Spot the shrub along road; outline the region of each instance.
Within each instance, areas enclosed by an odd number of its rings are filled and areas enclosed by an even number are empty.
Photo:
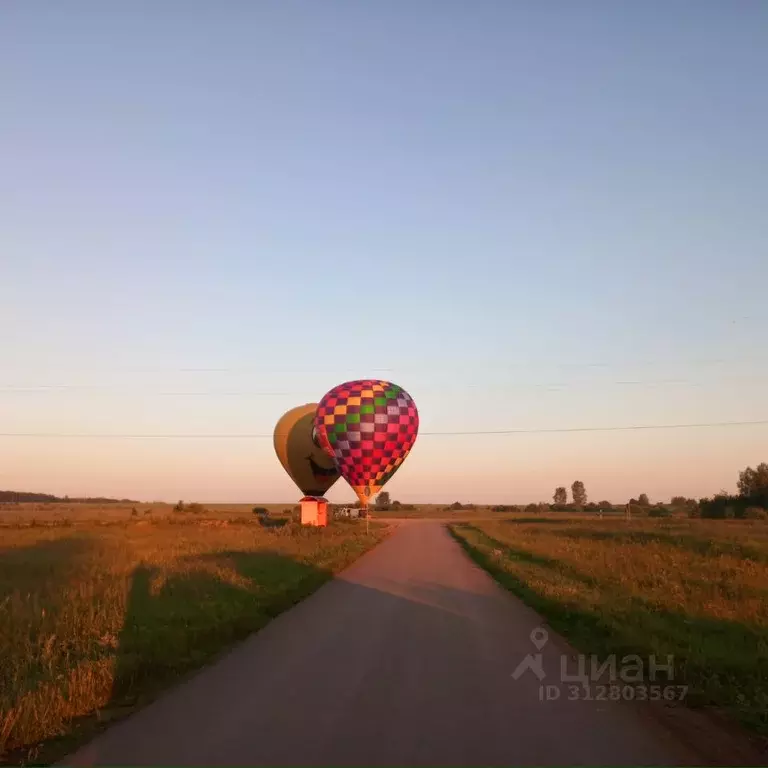
[[[298,606],[284,613],[230,654],[130,718],[118,724],[64,762],[69,765],[576,765],[631,765],[712,764],[705,754],[699,753],[636,703],[569,699],[566,684],[559,683],[560,655],[574,652],[552,632],[541,651],[546,684],[556,686],[563,694],[554,701],[539,701],[539,679],[530,671],[515,679],[512,674],[528,653],[536,653],[530,633],[542,623],[537,614],[513,597],[470,560],[440,522],[411,521]]]

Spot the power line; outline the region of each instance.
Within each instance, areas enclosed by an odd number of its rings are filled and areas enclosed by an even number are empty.
[[[473,435],[501,435],[524,434],[566,433],[589,432],[604,432],[650,430],[730,427],[739,426],[768,425],[768,419],[762,420],[700,423],[654,425],[638,425],[595,427],[551,428],[497,430],[442,432],[428,432],[419,434],[446,436]]]
[[[103,365],[86,365],[77,369],[81,371],[110,371],[116,373],[200,373],[215,372],[292,373],[312,373],[320,375],[340,375],[359,372],[358,368],[335,368],[328,370],[315,367],[311,369],[303,367],[275,367],[226,365],[218,366],[195,365],[179,366],[147,366],[127,367]],[[713,365],[764,362],[764,358],[760,356],[745,356],[741,357],[706,357],[658,359],[638,358],[624,360],[582,361],[577,362],[530,360],[506,360],[501,358],[504,367],[534,367],[539,366],[563,368],[643,366],[664,364],[685,365]],[[385,367],[371,367],[364,370],[373,373],[398,371],[433,370],[435,365],[431,363],[426,367],[413,366],[410,362],[399,363],[391,362]],[[499,359],[495,357],[492,361],[484,360],[469,361],[469,364],[487,367],[489,363],[499,363]],[[449,368],[464,368],[459,363],[436,366],[442,369]]]
[[[498,370],[499,360],[489,361],[474,361],[464,364],[431,364],[427,367],[413,366],[409,363],[391,365],[387,367],[366,369],[361,377],[359,370],[328,370],[297,368],[271,368],[240,366],[209,366],[153,367],[122,368],[101,365],[79,367],[78,372],[122,374],[191,374],[212,373],[306,375],[365,378],[369,373],[374,378],[380,374],[410,374],[431,373],[435,371],[465,370],[470,367],[479,370]],[[528,369],[553,368],[562,370],[631,368],[655,366],[713,366],[764,363],[764,359],[759,357],[738,358],[705,358],[657,360],[649,359],[640,359],[620,361],[560,362],[502,360],[501,368]]]
[[[31,385],[0,384],[0,394],[70,394],[78,392],[142,395],[172,397],[310,397],[307,392],[276,390],[212,390],[172,391],[135,388],[126,389],[118,385],[39,384]],[[509,391],[560,391],[573,389],[611,386],[628,387],[695,386],[720,381],[721,379],[710,379],[699,381],[688,378],[670,378],[666,379],[627,379],[621,380],[569,382],[564,381],[515,383],[489,383],[478,384],[468,383],[458,387],[450,385],[439,387],[442,392]],[[740,380],[755,381],[765,379],[767,374],[736,374],[725,377],[725,380]]]
[[[443,437],[456,436],[547,434],[591,432],[604,432],[709,428],[768,425],[768,419],[759,420],[699,423],[639,425],[592,427],[549,428],[490,430],[464,431],[431,431],[419,432],[419,436]],[[0,438],[60,438],[77,439],[81,438],[100,439],[264,439],[273,437],[273,433],[243,433],[151,434],[83,433],[59,433],[7,432],[0,434]]]

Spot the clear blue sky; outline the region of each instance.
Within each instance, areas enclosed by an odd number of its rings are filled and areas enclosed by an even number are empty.
[[[404,385],[420,407],[423,431],[601,426],[767,419],[768,235],[768,6],[760,2],[386,2],[16,2],[0,8],[0,433],[269,433],[281,413],[346,379],[375,374]],[[591,497],[701,495],[734,486],[739,468],[768,459],[768,426],[705,430],[421,438],[389,490],[405,500],[526,501],[547,498],[555,485],[582,478]],[[123,440],[1,437],[0,488],[206,500],[292,500],[296,494],[265,440]],[[340,482],[331,498],[353,498]]]

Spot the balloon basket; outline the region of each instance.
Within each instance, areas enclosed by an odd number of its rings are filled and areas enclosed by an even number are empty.
[[[326,527],[328,523],[328,501],[324,498],[307,496],[300,499],[301,513],[301,524],[305,526],[320,527]]]

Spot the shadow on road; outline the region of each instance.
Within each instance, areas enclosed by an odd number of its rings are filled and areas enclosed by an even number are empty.
[[[152,692],[183,674],[198,668],[230,646],[262,627],[272,618],[301,600],[333,576],[332,572],[313,567],[276,552],[226,551],[184,558],[178,562],[178,572],[169,574],[160,569],[140,565],[133,573],[123,626],[119,639],[113,691],[113,704],[121,707],[136,703],[137,696]]]

